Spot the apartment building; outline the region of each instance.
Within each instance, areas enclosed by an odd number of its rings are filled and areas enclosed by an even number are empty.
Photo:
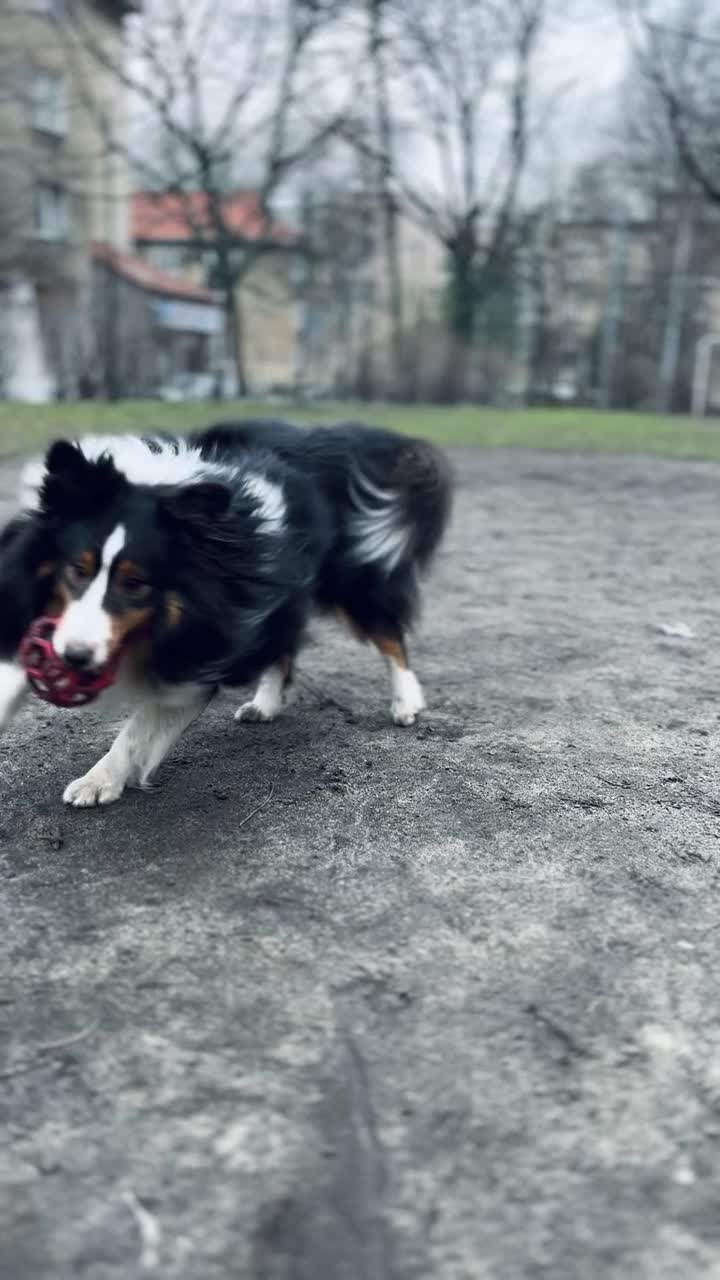
[[[112,118],[114,135],[122,138],[127,115],[126,93],[114,69],[123,67],[126,17],[140,8],[134,0],[0,0],[0,286],[2,307],[0,323],[0,394],[33,400],[76,395],[89,376],[94,358],[91,314],[92,246],[97,240],[123,251],[129,244],[129,165],[121,147],[108,149],[102,126],[102,112]]]

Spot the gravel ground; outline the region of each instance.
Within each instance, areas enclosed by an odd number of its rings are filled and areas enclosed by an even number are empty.
[[[383,671],[371,653],[320,624],[305,655],[299,701],[273,726],[233,723],[231,698],[220,698],[165,764],[153,795],[132,794],[106,811],[64,811],[61,790],[104,751],[113,729],[95,713],[28,708],[0,746],[0,1125],[0,1273],[4,1280],[128,1280],[148,1274],[178,1280],[513,1280],[526,1277],[670,1280],[720,1276],[720,1056],[718,893],[720,686],[717,463],[481,451],[455,454],[461,480],[457,517],[430,586],[415,653],[431,709],[417,730],[391,726]],[[0,507],[4,513],[14,480],[10,464],[0,472]]]

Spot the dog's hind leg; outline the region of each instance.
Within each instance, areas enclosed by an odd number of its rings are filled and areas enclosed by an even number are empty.
[[[394,723],[401,726],[409,726],[415,723],[419,714],[425,709],[425,700],[420,682],[410,667],[404,638],[401,630],[397,635],[379,634],[371,634],[369,638],[386,660],[391,680],[391,713]]]
[[[242,704],[235,714],[235,719],[239,721],[266,722],[274,720],[282,710],[293,675],[293,658],[286,657],[267,669],[261,677],[252,700]]]
[[[350,598],[345,598],[339,612],[346,617],[352,631],[361,642],[371,642],[385,659],[390,677],[391,691],[391,717],[398,726],[412,726],[426,705],[422,688],[417,677],[410,667],[405,637],[414,613],[415,601],[415,588],[411,577],[397,579],[391,592],[386,583],[367,574],[361,588]]]

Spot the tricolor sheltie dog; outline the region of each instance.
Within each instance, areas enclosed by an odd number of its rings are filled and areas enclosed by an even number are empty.
[[[218,689],[258,682],[254,696],[235,712],[238,720],[270,721],[280,712],[310,615],[317,610],[342,614],[360,638],[371,642],[385,659],[390,674],[392,719],[399,725],[412,725],[425,704],[421,687],[407,660],[406,634],[418,606],[419,575],[436,549],[448,519],[451,496],[450,468],[443,454],[428,442],[354,424],[307,429],[269,421],[219,425],[190,437],[96,437],[53,443],[44,459],[27,463],[20,478],[19,513],[0,536],[0,729],[8,723],[28,689],[16,652],[29,625],[42,614],[56,618],[53,647],[66,666],[91,673],[116,662],[119,687],[135,709],[105,757],[64,791],[64,802],[78,807],[113,803],[129,782],[146,784],[183,731],[200,713]]]

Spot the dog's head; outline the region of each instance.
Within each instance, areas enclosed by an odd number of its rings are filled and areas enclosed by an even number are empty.
[[[58,618],[53,644],[57,653],[68,665],[95,672],[117,658],[119,652],[182,625],[186,610],[183,585],[187,545],[217,525],[227,510],[232,495],[221,482],[201,480],[175,488],[130,484],[108,455],[89,460],[78,446],[60,440],[47,451],[38,517],[53,547],[53,557],[35,570],[48,576],[48,611]]]

